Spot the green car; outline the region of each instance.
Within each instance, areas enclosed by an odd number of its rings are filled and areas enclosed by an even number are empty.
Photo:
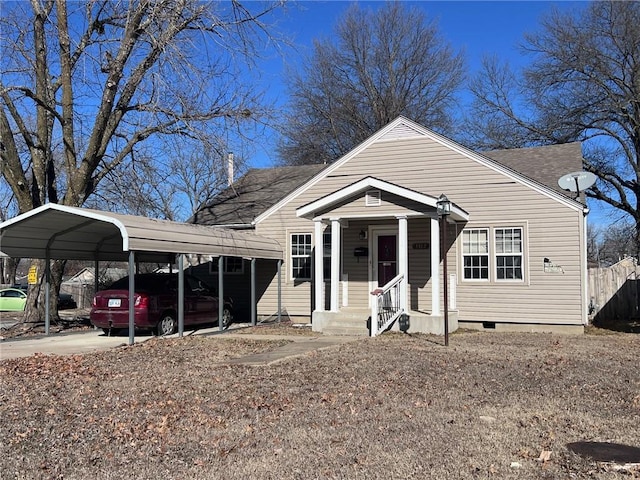
[[[27,295],[23,290],[14,288],[8,288],[6,289],[0,290],[0,311],[24,311],[26,304],[26,299]]]

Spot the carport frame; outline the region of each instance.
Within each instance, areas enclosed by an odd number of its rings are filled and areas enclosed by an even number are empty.
[[[128,261],[129,281],[129,345],[135,342],[135,315],[133,301],[135,289],[135,266],[137,261],[178,263],[178,334],[183,337],[184,327],[184,254],[194,254],[218,258],[219,330],[223,330],[222,317],[224,306],[224,270],[222,266],[224,256],[241,257],[251,261],[251,324],[256,325],[256,306],[255,283],[257,258],[277,261],[278,283],[278,316],[281,311],[281,269],[283,254],[281,246],[273,239],[221,227],[198,225],[160,220],[49,203],[0,224],[0,253],[15,257],[45,259],[45,334],[49,335],[50,323],[50,263],[51,259],[70,260],[95,260],[96,271],[100,260]],[[73,241],[68,238],[71,233],[79,238]]]

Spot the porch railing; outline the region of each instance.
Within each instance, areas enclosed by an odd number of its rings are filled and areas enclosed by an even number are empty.
[[[404,281],[404,274],[399,274],[385,285],[372,291],[371,294],[376,297],[372,303],[371,312],[371,336],[373,337],[383,332],[398,318],[405,313],[401,299],[401,286]]]

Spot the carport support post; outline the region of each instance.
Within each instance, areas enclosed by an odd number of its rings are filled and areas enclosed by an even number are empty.
[[[50,331],[50,256],[48,247],[46,251],[45,266],[45,335],[49,335]]]
[[[251,261],[251,325],[254,326],[256,325],[256,258],[252,258]]]
[[[282,280],[281,282],[282,261],[283,260],[279,259],[277,265],[278,287],[278,314],[277,312],[278,323],[282,322],[281,321],[281,307],[282,301],[281,288]]]
[[[183,269],[184,261],[184,255],[180,254],[178,256],[178,301],[177,310],[178,320],[178,331],[179,337],[183,337],[184,327],[184,267]]]
[[[219,331],[223,331],[223,323],[224,297],[224,274],[223,269],[224,257],[220,256],[218,259],[218,321]]]
[[[98,293],[99,289],[99,261],[97,258],[94,262],[94,298],[97,293]],[[93,301],[93,297],[91,300],[91,305]],[[96,328],[98,327],[93,327]]]
[[[135,291],[135,255],[134,251],[129,251],[129,262],[128,266],[129,276],[129,291],[128,295],[129,307],[129,345],[133,345],[135,339],[134,335],[135,323],[134,319],[135,317],[134,303]]]

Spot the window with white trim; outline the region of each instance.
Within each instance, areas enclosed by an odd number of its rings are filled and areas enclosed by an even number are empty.
[[[489,280],[489,241],[488,243],[489,234],[488,229],[466,229],[462,231],[463,251],[463,278],[467,280]]]
[[[523,235],[522,228],[496,228],[494,232],[495,240],[496,276],[496,280],[523,280]]]
[[[224,274],[244,274],[244,262],[242,257],[223,257],[223,270]],[[217,275],[218,271],[218,259],[214,259],[210,264],[210,274]]]
[[[312,235],[309,233],[292,233],[290,237],[291,278],[295,280],[311,280],[311,275]]]

